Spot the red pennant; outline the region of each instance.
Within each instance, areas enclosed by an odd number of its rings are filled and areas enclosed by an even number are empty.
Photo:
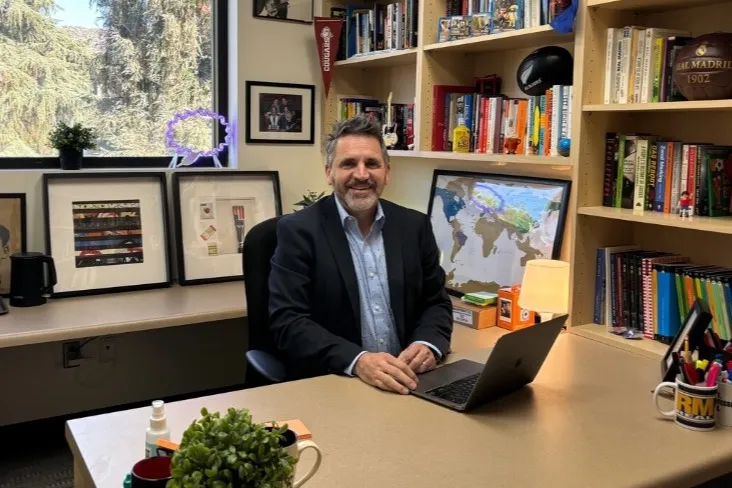
[[[325,92],[325,97],[327,98],[332,78],[332,73],[333,65],[336,59],[339,47],[343,19],[326,17],[314,17],[314,25],[321,70]]]

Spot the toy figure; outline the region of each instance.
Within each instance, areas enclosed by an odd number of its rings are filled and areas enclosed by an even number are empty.
[[[687,191],[682,191],[679,201],[679,215],[682,217],[687,216],[685,217],[690,217],[690,211],[691,199]]]

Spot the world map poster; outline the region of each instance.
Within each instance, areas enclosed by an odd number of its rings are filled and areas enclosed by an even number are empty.
[[[484,291],[496,293],[499,288],[521,283],[526,262],[532,259],[555,259],[559,253],[569,193],[569,182],[564,181],[471,173],[460,173],[436,171],[434,180],[429,211],[432,226],[440,252],[440,263],[446,273],[447,289],[459,293]]]

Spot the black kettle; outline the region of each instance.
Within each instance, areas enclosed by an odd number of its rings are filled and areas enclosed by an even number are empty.
[[[9,302],[11,306],[20,307],[30,307],[45,304],[47,300],[45,296],[51,294],[53,286],[57,283],[56,271],[53,258],[38,252],[27,252],[10,255],[11,265],[10,298]]]

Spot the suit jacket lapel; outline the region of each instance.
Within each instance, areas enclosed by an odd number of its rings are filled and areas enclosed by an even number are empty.
[[[358,291],[358,286],[353,261],[344,228],[339,216],[335,201],[335,197],[332,195],[323,202],[323,214],[324,218],[322,222],[327,239],[329,243],[349,297],[360,336],[360,303]]]
[[[399,337],[403,343],[406,339],[405,336],[404,311],[404,270],[402,254],[402,241],[399,234],[399,222],[396,221],[395,217],[386,204],[382,202],[385,218],[382,230],[385,252],[391,306]]]

